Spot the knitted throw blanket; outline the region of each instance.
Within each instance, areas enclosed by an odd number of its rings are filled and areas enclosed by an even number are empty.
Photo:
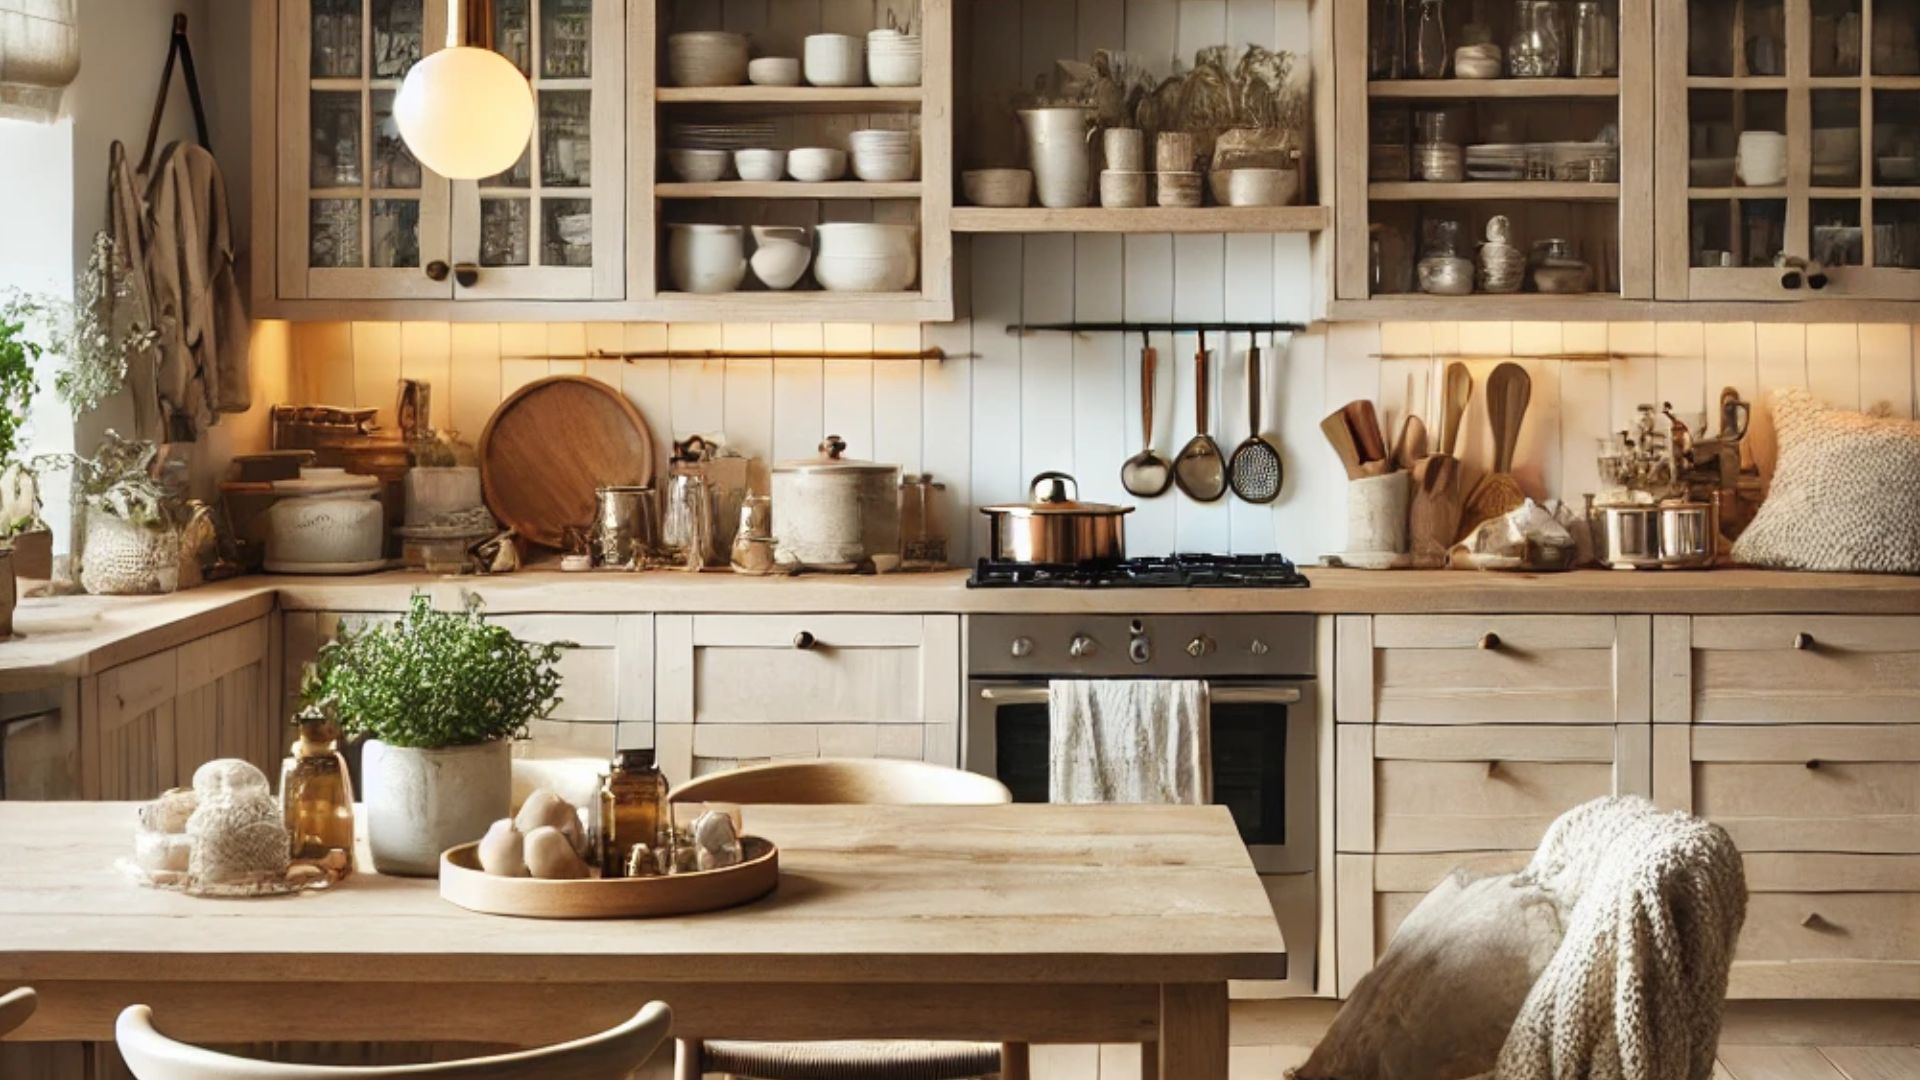
[[[1521,879],[1531,879],[1561,905],[1566,929],[1560,946],[1527,997],[1499,1055],[1495,1080],[1710,1080],[1730,965],[1745,915],[1747,897],[1742,859],[1724,829],[1683,813],[1663,813],[1642,797],[1596,799],[1561,816],[1550,828]]]

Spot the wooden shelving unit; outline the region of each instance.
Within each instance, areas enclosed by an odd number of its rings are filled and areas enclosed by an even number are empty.
[[[1620,93],[1620,79],[1608,78],[1475,79],[1419,79],[1373,80],[1366,83],[1368,96],[1377,100],[1489,100],[1597,98],[1617,97]]]
[[[1094,207],[1070,209],[954,207],[952,219],[954,232],[964,234],[1005,233],[1162,233],[1312,233],[1331,227],[1332,208],[1321,206],[1274,207],[1134,208],[1124,209]]]
[[[919,181],[887,182],[843,181],[812,183],[793,181],[761,182],[739,181],[698,182],[666,182],[655,184],[656,198],[678,200],[705,199],[921,199],[924,188]]]
[[[660,87],[655,92],[655,100],[662,105],[703,105],[753,107],[757,110],[789,113],[871,111],[917,112],[924,101],[924,87],[773,87],[748,85],[720,87]]]
[[[1482,200],[1526,200],[1580,202],[1605,202],[1619,200],[1621,184],[1538,181],[1472,181],[1457,183],[1417,182],[1368,184],[1367,197],[1374,202],[1416,202]]]

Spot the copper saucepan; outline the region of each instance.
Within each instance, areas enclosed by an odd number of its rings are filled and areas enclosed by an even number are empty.
[[[993,560],[1037,564],[1070,564],[1119,561],[1125,558],[1124,519],[1134,507],[1079,502],[1076,481],[1068,474],[1051,471],[1038,474],[1030,484],[1030,502],[982,507],[989,520],[989,555]]]

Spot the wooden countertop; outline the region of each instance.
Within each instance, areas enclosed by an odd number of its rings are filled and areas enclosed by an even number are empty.
[[[23,600],[16,614],[17,637],[0,645],[0,691],[37,688],[99,671],[273,611],[398,611],[415,590],[425,590],[441,606],[457,606],[464,591],[478,592],[493,613],[553,612],[766,613],[1148,614],[1205,612],[1349,614],[1502,613],[1716,614],[1799,613],[1920,615],[1920,578],[1724,569],[1687,573],[1580,571],[1552,576],[1459,571],[1367,571],[1308,568],[1311,587],[1302,589],[967,589],[965,571],[877,576],[816,575],[786,578],[756,578],[724,573],[692,575],[675,572],[569,574],[542,570],[485,579],[396,572],[359,577],[249,577],[163,597],[76,597]]]

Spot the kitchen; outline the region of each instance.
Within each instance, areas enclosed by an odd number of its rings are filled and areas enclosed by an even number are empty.
[[[677,444],[699,435],[763,492],[777,562],[784,488],[835,434],[846,458],[897,467],[952,570],[736,575],[729,544],[707,572],[557,569],[562,550],[591,557],[592,501],[508,573],[254,574],[152,598],[24,597],[0,657],[8,706],[8,798],[149,800],[215,755],[279,767],[305,666],[343,624],[402,614],[417,589],[451,612],[469,590],[520,640],[566,643],[559,706],[534,724],[527,752],[604,769],[616,749],[651,749],[672,785],[766,759],[907,758],[997,775],[1022,803],[1047,795],[1045,692],[1053,679],[1139,675],[1204,682],[1212,704],[1214,796],[1228,805],[1286,945],[1285,972],[1232,982],[1233,1075],[1275,1075],[1304,1059],[1418,900],[1463,862],[1512,870],[1560,813],[1599,794],[1637,794],[1725,825],[1747,857],[1748,930],[1734,959],[1720,1065],[1730,1076],[1805,1075],[1907,1075],[1915,980],[1911,717],[1920,605],[1911,577],[1735,568],[1685,571],[1359,569],[1382,550],[1353,544],[1354,478],[1321,425],[1363,400],[1388,451],[1414,415],[1444,449],[1453,365],[1470,381],[1456,429],[1462,496],[1495,462],[1495,375],[1511,363],[1528,377],[1510,471],[1536,505],[1606,493],[1612,438],[1663,405],[1708,442],[1722,433],[1721,389],[1733,387],[1754,418],[1710,500],[1725,518],[1750,518],[1768,458],[1773,391],[1802,386],[1831,408],[1914,415],[1920,292],[1882,245],[1790,296],[1783,267],[1706,265],[1671,215],[1781,205],[1789,257],[1833,202],[1899,215],[1910,192],[1882,169],[1911,89],[1887,2],[1852,5],[1864,53],[1853,77],[1797,66],[1830,6],[1726,5],[1781,16],[1787,67],[1688,73],[1685,4],[1617,7],[1617,74],[1476,80],[1375,67],[1368,5],[1227,0],[897,5],[838,0],[624,5],[598,1],[590,74],[535,75],[536,94],[587,94],[598,155],[587,187],[537,199],[590,200],[618,266],[478,268],[476,283],[432,283],[424,245],[411,269],[311,272],[308,204],[348,193],[286,137],[290,103],[350,89],[343,75],[288,88],[292,4],[252,4],[251,21],[185,6],[238,229],[275,242],[246,261],[254,406],[206,429],[189,468],[195,493],[216,502],[232,461],[329,437],[271,405],[366,410],[386,454],[411,422],[476,452],[497,411],[543,378],[581,376],[611,389],[621,437],[664,495]],[[1085,208],[973,206],[964,173],[1032,163],[1015,97],[1066,61],[1121,48],[1161,80],[1211,46],[1294,51],[1319,132],[1294,206],[1115,207],[1087,175]],[[1372,113],[1484,99],[1528,111],[1616,109],[1619,182],[1370,180],[1373,157],[1330,133],[1391,125]],[[920,283],[882,297],[755,285],[712,295],[673,288],[672,237],[704,210],[728,225],[919,222]],[[1084,588],[966,585],[993,548],[984,507],[1026,505],[1051,471],[1068,473],[1084,502],[1123,507],[1127,556],[1204,552],[1261,562],[1137,567],[1135,581]],[[1598,269],[1589,294],[1391,292],[1369,241],[1433,216],[1468,224],[1473,253],[1496,210],[1529,241],[1562,223]],[[890,12],[922,20],[920,87],[671,86],[671,33],[743,33],[761,57],[806,57],[808,35],[888,29]],[[847,145],[854,130],[919,130],[917,180],[686,181],[671,170],[669,124],[773,117],[778,146]],[[139,150],[166,35],[87,26],[70,155],[90,167],[110,137]],[[1752,94],[1789,137],[1791,175],[1781,186],[1692,181],[1687,128],[1667,129],[1676,41],[1681,98]],[[1123,466],[1150,446],[1172,466],[1195,435],[1202,400],[1223,462],[1251,436],[1248,373],[1283,475],[1272,502],[1131,492]],[[1030,1039],[1034,1076],[1134,1076],[1143,1066],[1124,1031]],[[1820,185],[1792,153],[1848,90],[1870,137],[1851,185]],[[421,197],[450,262],[488,262],[458,181]],[[92,78],[118,58],[122,120],[82,113]],[[72,248],[100,227],[96,181],[71,182]],[[791,120],[779,96],[812,92],[874,109]],[[159,1030],[209,1044],[271,1037],[258,1029],[169,1028],[165,1001],[151,1001]],[[55,409],[81,450],[133,418],[75,424]],[[45,514],[63,552],[73,527],[48,475]],[[405,198],[389,178],[351,187],[364,208]],[[97,1047],[111,1036],[111,1010],[68,1029]],[[167,138],[194,138],[176,85]],[[578,1023],[510,1040],[534,1046],[589,1030]],[[399,81],[373,72],[350,88],[370,100]],[[1460,42],[1472,5],[1447,3],[1447,31]],[[1009,333],[1010,327],[1071,322],[1101,330]],[[424,37],[437,45],[445,12],[426,4]],[[684,1027],[702,1008],[661,993]]]

